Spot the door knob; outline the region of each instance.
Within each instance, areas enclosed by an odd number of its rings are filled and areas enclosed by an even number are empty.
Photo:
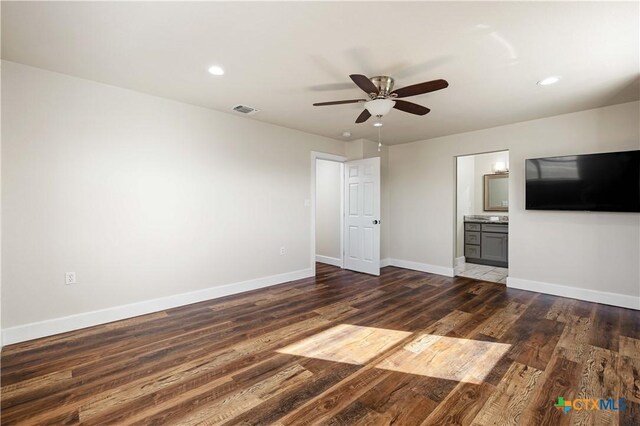
[[[373,224],[375,225],[380,223],[380,221],[378,220],[373,220]]]

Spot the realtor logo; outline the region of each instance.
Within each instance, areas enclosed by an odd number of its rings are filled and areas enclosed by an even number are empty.
[[[626,402],[624,398],[616,400],[612,398],[604,399],[605,398],[593,399],[575,399],[571,401],[566,401],[561,395],[553,406],[564,414],[566,414],[572,409],[577,411],[602,410],[613,410],[617,411],[626,409]]]
[[[571,401],[565,401],[563,397],[558,397],[558,401],[557,402],[554,406],[555,407],[560,411],[561,411],[565,414],[567,414],[571,409],[572,408]]]

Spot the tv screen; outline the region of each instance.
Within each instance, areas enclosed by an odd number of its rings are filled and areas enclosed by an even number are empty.
[[[632,151],[530,159],[526,159],[526,210],[567,210],[623,212],[640,212],[640,150]]]

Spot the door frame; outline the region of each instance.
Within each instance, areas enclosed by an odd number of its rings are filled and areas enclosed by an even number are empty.
[[[458,154],[453,156],[453,183],[454,181],[453,190],[453,231],[454,240],[453,243],[453,277],[457,276],[458,264],[457,250],[458,246],[458,229],[457,224],[458,202],[457,204],[458,196],[458,158],[463,157],[497,153],[502,152],[507,152],[510,161],[511,153],[509,148],[503,148],[487,151],[475,152],[463,154]],[[512,196],[512,177],[510,173],[508,177],[509,193],[509,201],[511,204]],[[509,235],[511,230],[511,226],[509,226],[509,232],[506,234]],[[464,245],[464,235],[463,237],[463,247]],[[462,258],[464,258],[464,249],[463,254]]]
[[[311,151],[311,177],[310,192],[311,196],[310,200],[311,214],[310,249],[310,265],[314,277],[316,273],[316,160],[323,160],[336,162],[341,164],[340,171],[340,223],[340,267],[344,267],[344,164],[347,160],[347,157],[338,155],[315,151]]]

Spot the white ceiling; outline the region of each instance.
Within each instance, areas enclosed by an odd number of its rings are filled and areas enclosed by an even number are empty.
[[[350,82],[348,74],[390,75],[396,78],[396,88],[442,77],[451,85],[444,90],[407,99],[431,108],[431,113],[422,117],[393,110],[384,118],[383,142],[395,144],[544,117],[639,99],[639,2],[613,3],[604,1],[595,3],[573,2],[408,2],[330,2],[326,3],[164,2],[2,2],[2,58],[227,112],[239,102],[263,110],[250,118],[339,139],[343,131],[351,131],[352,138],[377,138],[371,122],[355,125],[361,104],[313,108],[312,102],[359,98],[364,94]],[[551,75],[562,75],[561,83],[551,86],[536,86],[536,81]],[[209,75],[206,70],[212,64],[222,65],[227,73],[222,78]]]

